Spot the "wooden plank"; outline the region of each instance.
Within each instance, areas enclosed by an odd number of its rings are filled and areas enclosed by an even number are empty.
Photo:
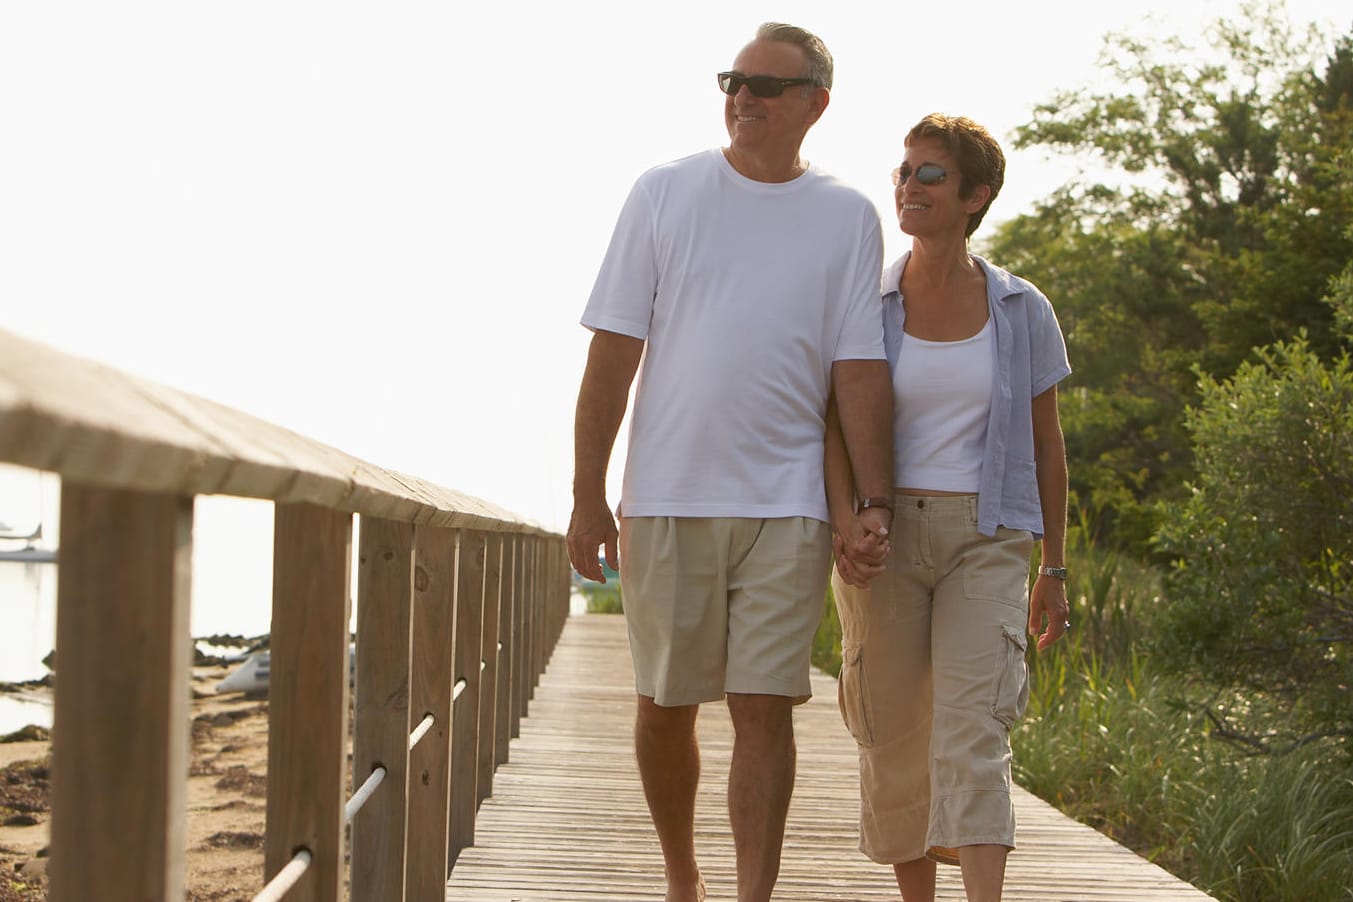
[[[404,894],[410,718],[410,659],[414,573],[415,525],[365,516],[360,523],[357,617],[357,661],[353,758],[353,785],[359,786],[380,767],[386,771],[380,786],[356,814],[351,825],[351,898],[356,901],[402,899]]]
[[[500,670],[499,635],[504,580],[503,537],[497,533],[486,536],[482,641],[483,667],[481,677],[479,722],[477,731],[479,743],[476,806],[492,793],[492,784],[495,767]]]
[[[346,748],[348,739],[350,574],[352,515],[305,504],[278,504],[275,511],[266,822],[265,879],[271,879],[302,848],[310,851],[314,860],[287,897],[287,902],[337,902],[343,890],[345,805],[348,777]]]
[[[72,479],[105,486],[188,495],[221,494],[316,504],[351,512],[430,525],[545,533],[541,527],[489,502],[408,475],[386,470],[296,433],[228,407],[57,350],[0,329],[0,460],[57,473]]]
[[[189,733],[189,630],[192,499],[175,495],[106,489],[65,481],[61,491],[57,642],[60,675],[55,690],[51,842],[50,899],[60,902],[95,900],[183,899],[186,789]]]
[[[633,759],[632,736],[634,693],[623,617],[608,615],[570,616],[508,764],[496,774],[494,796],[481,806],[475,847],[463,851],[449,882],[446,898],[479,902],[635,902],[662,897],[662,862]],[[812,678],[814,698],[795,710],[799,774],[790,811],[776,902],[897,902],[897,890],[890,868],[872,863],[858,852],[857,764],[854,745],[836,712],[836,681],[816,671]],[[1210,897],[1020,789],[1016,791],[1019,849],[1009,857],[1006,902],[1073,900],[1080,902],[1197,902]],[[735,871],[725,792],[733,731],[724,705],[712,703],[703,707],[699,721],[704,775],[697,798],[697,849],[712,899],[735,899]],[[937,899],[964,898],[958,868],[941,867]]]
[[[479,745],[478,736],[481,676],[486,540],[482,533],[462,530],[459,535],[457,559],[456,626],[454,661],[455,682],[464,682],[464,688],[454,703],[452,715],[450,832],[448,848],[448,870],[453,866],[461,850],[474,843],[477,802],[478,753]]]
[[[432,728],[409,753],[410,785],[408,847],[406,878],[407,898],[414,900],[438,899],[446,880],[449,842],[450,748],[452,728],[453,650],[455,646],[455,572],[456,532],[448,529],[422,527],[417,531],[413,636],[413,670],[411,678],[411,721],[417,723],[427,713],[435,718]]]

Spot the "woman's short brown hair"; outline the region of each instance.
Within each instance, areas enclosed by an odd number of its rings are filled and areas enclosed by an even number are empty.
[[[987,185],[992,192],[982,208],[970,216],[965,235],[970,236],[979,226],[991,204],[999,193],[1004,181],[1005,157],[998,143],[986,128],[966,117],[953,117],[938,113],[933,113],[926,116],[911,129],[904,141],[904,146],[909,147],[917,140],[936,140],[958,163],[961,177],[959,192],[960,198],[968,198],[979,185]]]

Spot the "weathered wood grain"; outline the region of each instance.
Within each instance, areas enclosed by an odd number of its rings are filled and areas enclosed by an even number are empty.
[[[414,576],[415,525],[365,516],[360,524],[357,612],[357,652],[354,714],[353,783],[360,786],[378,767],[386,771],[379,791],[371,796],[352,821],[350,891],[353,902],[377,902],[404,897],[409,761],[408,739],[411,726],[410,701],[410,671]]]
[[[183,896],[186,788],[188,767],[189,613],[192,499],[169,494],[112,490],[66,482],[61,499],[61,566],[58,590],[57,649],[61,670],[55,689],[52,829],[51,899],[61,902],[107,898],[106,888],[116,886],[119,899],[179,899]]]
[[[352,516],[307,504],[278,504],[274,515],[274,590],[270,648],[269,717],[265,854],[265,879],[271,879],[299,849],[309,849],[315,860],[286,898],[290,902],[337,902],[344,887],[344,811],[349,773],[346,759],[349,688],[349,600]]]

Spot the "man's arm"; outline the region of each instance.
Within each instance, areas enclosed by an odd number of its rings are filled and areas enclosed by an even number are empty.
[[[856,495],[853,476],[834,395],[829,400],[827,412],[824,454],[824,475],[830,520],[833,530],[833,551],[838,572],[847,583],[861,589],[867,588],[869,580],[881,573],[887,548],[885,536],[870,534],[856,515]]]
[[[854,482],[854,490],[859,498],[886,498],[891,505],[894,485],[893,470],[893,393],[889,369],[886,360],[855,359],[834,361],[832,368],[833,390]],[[891,510],[870,507],[857,515],[867,533],[886,537],[891,525]]]
[[[601,582],[606,582],[597,554],[597,548],[604,545],[606,562],[613,569],[618,569],[618,531],[605,497],[606,473],[614,443],[627,406],[629,390],[640,361],[644,345],[643,340],[615,333],[597,330],[592,339],[575,412],[575,462],[573,487],[574,505],[567,536],[568,553],[573,567],[581,576]]]

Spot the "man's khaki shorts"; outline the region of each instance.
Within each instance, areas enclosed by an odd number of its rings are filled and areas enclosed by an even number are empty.
[[[861,850],[876,862],[896,864],[926,857],[957,865],[957,847],[980,844],[1014,845],[1015,822],[1011,794],[1009,731],[1028,703],[1028,679],[1025,661],[1031,533],[1000,528],[995,537],[982,536],[976,529],[976,496],[917,496],[896,494],[891,554],[885,571],[862,592],[833,577],[832,583],[843,631],[843,665],[838,686],[842,715],[858,746],[861,787]]]
[[[723,518],[634,517],[620,520],[621,588],[638,693],[663,706],[689,705],[722,699],[727,692],[789,696],[800,702],[810,697],[809,666],[811,642],[821,618],[830,566],[830,528],[826,523],[803,517],[765,519]]]

